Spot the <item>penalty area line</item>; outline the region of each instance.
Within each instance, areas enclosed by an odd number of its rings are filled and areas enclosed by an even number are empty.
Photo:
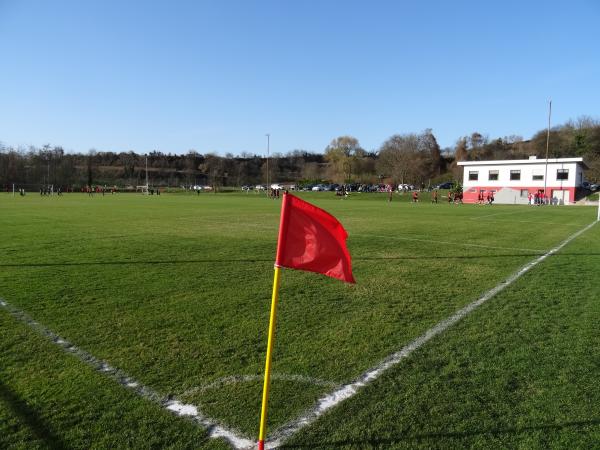
[[[342,386],[317,400],[316,404],[296,419],[276,429],[271,435],[267,448],[275,448],[279,446],[286,440],[303,428],[313,423],[328,411],[334,407],[356,395],[361,389],[379,378],[384,372],[398,364],[433,338],[442,333],[509,286],[534,267],[548,257],[560,250],[570,242],[594,226],[597,222],[593,222],[567,238],[558,245],[537,258],[524,265],[504,281],[485,293],[479,298],[456,312],[451,316],[441,321],[398,351],[390,355],[349,383]]]
[[[34,320],[24,312],[9,304],[4,299],[0,298],[0,307],[6,310],[9,314],[58,346],[98,372],[111,378],[122,386],[134,392],[141,397],[159,405],[170,412],[178,416],[187,416],[205,428],[210,438],[224,438],[233,448],[242,449],[253,447],[255,442],[221,425],[215,421],[203,415],[195,405],[183,403],[171,397],[162,396],[151,388],[128,376],[121,370],[111,366],[104,361],[98,359],[91,354],[77,347]]]

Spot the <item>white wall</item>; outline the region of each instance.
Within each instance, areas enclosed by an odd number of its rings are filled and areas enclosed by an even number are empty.
[[[544,180],[533,180],[533,175],[545,175],[545,162],[506,164],[499,164],[490,162],[490,164],[480,165],[464,165],[463,170],[463,185],[465,188],[481,186],[498,187],[511,187],[515,188],[524,187],[535,187],[544,188]],[[582,169],[579,163],[573,162],[565,163],[548,163],[547,178],[546,187],[573,187],[580,186],[583,180]],[[569,169],[568,180],[557,180],[557,169]],[[510,170],[521,170],[521,176],[520,180],[510,180]],[[490,181],[488,175],[490,170],[498,170],[498,181]],[[478,171],[479,176],[477,181],[469,181],[469,171]]]

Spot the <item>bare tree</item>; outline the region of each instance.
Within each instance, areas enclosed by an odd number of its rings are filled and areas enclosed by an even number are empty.
[[[451,166],[454,177],[456,180],[460,180],[462,176],[463,171],[461,167],[457,165],[457,162],[464,161],[468,159],[467,138],[463,137],[458,139],[455,149],[455,157],[454,161]]]
[[[409,134],[401,135],[397,134],[392,136],[382,144],[378,156],[377,170],[381,174],[392,178],[395,183],[404,183],[420,181],[421,171],[421,161],[419,149],[419,137],[415,134]]]
[[[338,182],[349,182],[352,178],[353,173],[355,173],[357,162],[364,157],[366,152],[360,146],[358,139],[351,136],[342,136],[335,139],[329,144],[325,150],[325,158],[330,164],[333,179]]]
[[[437,140],[433,134],[431,129],[427,129],[419,136],[422,155],[427,161],[426,163],[428,171],[428,175],[430,178],[440,176],[444,164],[444,160],[441,155],[441,151]]]

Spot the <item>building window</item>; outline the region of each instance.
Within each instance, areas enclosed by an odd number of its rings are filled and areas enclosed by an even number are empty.
[[[558,169],[557,172],[557,180],[568,180],[568,169]]]
[[[528,189],[524,189],[520,190],[520,197],[523,198],[528,198],[529,194],[529,193]]]
[[[469,171],[469,180],[472,181],[477,181],[478,179],[478,171]]]
[[[532,181],[542,181],[544,179],[544,175],[533,175],[532,179],[534,180]]]
[[[490,170],[489,173],[488,177],[489,181],[496,181],[498,180],[498,176],[499,172],[498,170]]]
[[[521,179],[521,171],[519,170],[511,170],[510,173],[510,180],[513,181],[517,180],[517,181]]]

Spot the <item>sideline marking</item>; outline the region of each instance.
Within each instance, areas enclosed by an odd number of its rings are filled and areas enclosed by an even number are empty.
[[[30,327],[43,336],[49,339],[68,353],[72,354],[80,360],[100,373],[110,377],[122,386],[131,390],[140,396],[157,404],[178,416],[188,416],[206,429],[210,438],[223,438],[231,444],[235,449],[255,447],[255,442],[221,425],[217,422],[203,415],[195,405],[182,403],[176,399],[162,396],[151,388],[142,384],[119,369],[111,366],[107,363],[98,359],[91,354],[77,347],[31,318],[24,312],[8,304],[4,299],[0,298],[0,306],[17,319]]]
[[[430,340],[449,328],[510,285],[535,266],[595,225],[596,221],[592,223],[575,233],[558,245],[539,257],[523,266],[503,282],[485,293],[479,298],[456,312],[448,318],[441,321],[398,351],[388,356],[375,366],[369,369],[353,381],[320,398],[315,405],[298,418],[283,425],[270,434],[270,443],[266,448],[276,448],[293,435],[306,426],[311,424],[333,407],[357,394],[359,390],[380,377],[385,371],[399,363]]]

